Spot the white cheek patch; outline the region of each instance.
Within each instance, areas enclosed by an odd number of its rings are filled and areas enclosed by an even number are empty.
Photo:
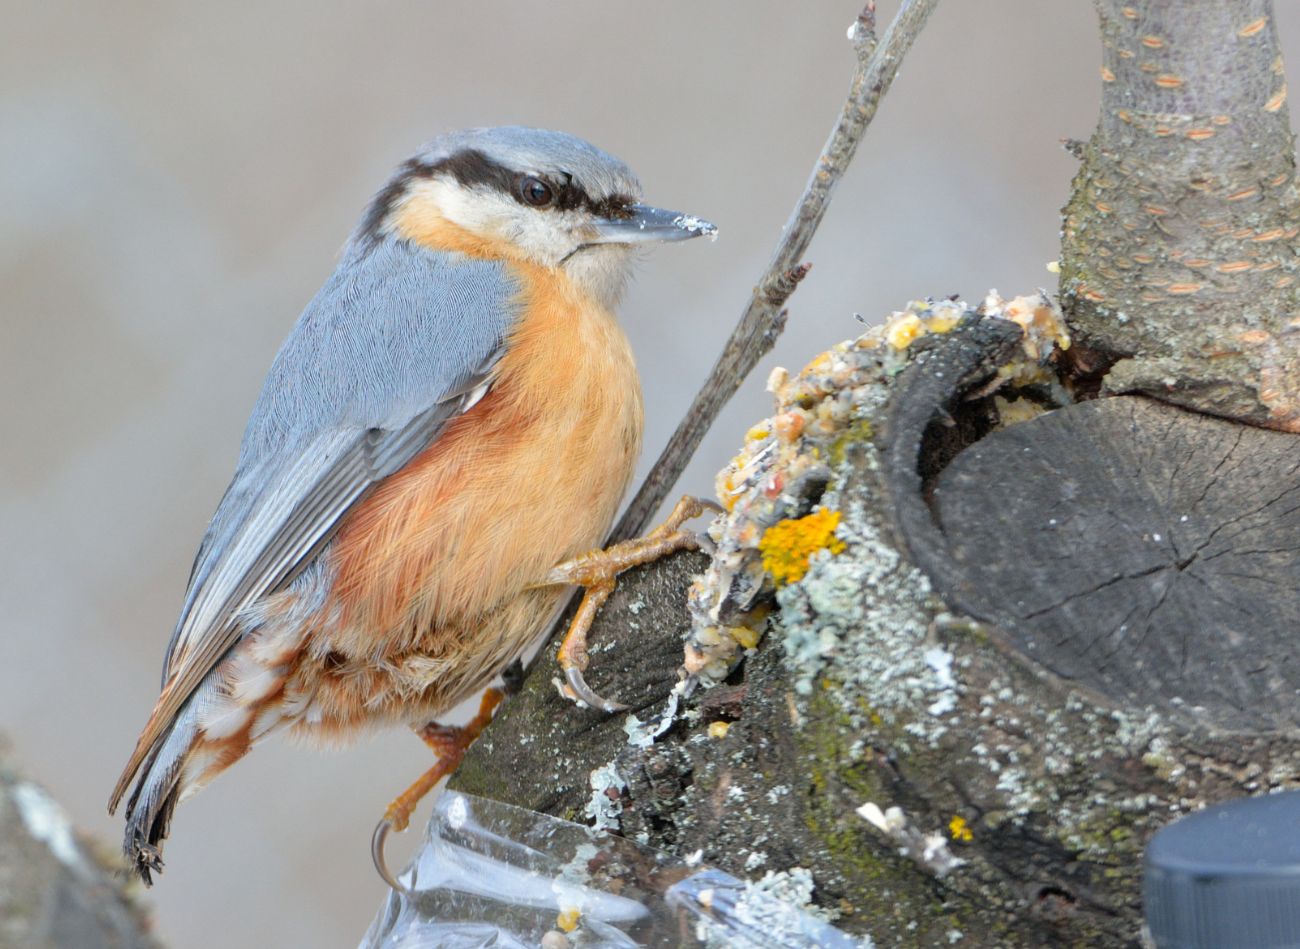
[[[580,226],[576,216],[570,212],[531,208],[498,191],[482,186],[467,188],[452,179],[441,177],[416,181],[409,187],[404,203],[414,201],[425,203],[446,220],[477,236],[507,243],[518,249],[524,257],[548,267],[556,266],[580,244],[573,231]]]

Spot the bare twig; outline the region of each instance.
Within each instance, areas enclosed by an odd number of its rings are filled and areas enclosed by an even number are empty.
[[[846,102],[792,214],[765,273],[757,283],[747,307],[700,392],[611,535],[611,543],[639,535],[672,489],[712,423],[758,361],[770,350],[785,324],[784,304],[811,266],[801,261],[828,206],[834,188],[848,166],[865,131],[896,74],[902,60],[939,0],[905,0],[879,44],[875,34],[875,0],[870,0],[849,31],[858,60]]]

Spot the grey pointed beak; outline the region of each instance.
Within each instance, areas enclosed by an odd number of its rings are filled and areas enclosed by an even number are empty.
[[[635,243],[679,241],[702,236],[716,238],[717,228],[711,223],[694,216],[664,209],[638,204],[627,207],[628,216],[617,219],[609,218],[599,219],[595,224],[597,236],[587,242],[591,244],[608,243]]]

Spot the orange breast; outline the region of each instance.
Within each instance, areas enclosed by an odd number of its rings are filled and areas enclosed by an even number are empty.
[[[454,638],[473,630],[476,620],[509,601],[558,562],[599,545],[616,512],[639,453],[643,415],[639,383],[628,342],[610,313],[580,296],[566,276],[545,268],[521,263],[514,266],[524,293],[521,319],[497,368],[490,392],[475,407],[451,423],[438,440],[401,471],[387,479],[348,515],[330,549],[335,577],[332,602],[341,621],[330,633],[331,647],[354,656],[398,655],[415,648],[426,649],[428,638],[444,627]]]

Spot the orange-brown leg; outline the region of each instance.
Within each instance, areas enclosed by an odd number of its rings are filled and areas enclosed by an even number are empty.
[[[401,888],[387,866],[384,854],[384,843],[390,830],[404,831],[409,823],[410,817],[420,800],[442,780],[458,767],[469,748],[490,722],[504,694],[501,689],[489,688],[483,694],[478,712],[469,722],[462,726],[445,726],[433,721],[415,731],[438,756],[435,764],[389,804],[372,837],[372,855],[377,870],[383,879],[394,889]]]
[[[572,584],[584,587],[586,592],[560,646],[558,660],[567,682],[566,695],[609,713],[628,707],[600,696],[586,684],[583,674],[588,664],[587,637],[597,612],[615,588],[617,575],[633,567],[649,563],[682,549],[699,549],[697,533],[681,529],[683,523],[701,515],[707,510],[721,513],[722,509],[712,502],[686,496],[679,501],[666,521],[643,538],[620,542],[602,550],[591,551],[552,569],[540,585]]]

